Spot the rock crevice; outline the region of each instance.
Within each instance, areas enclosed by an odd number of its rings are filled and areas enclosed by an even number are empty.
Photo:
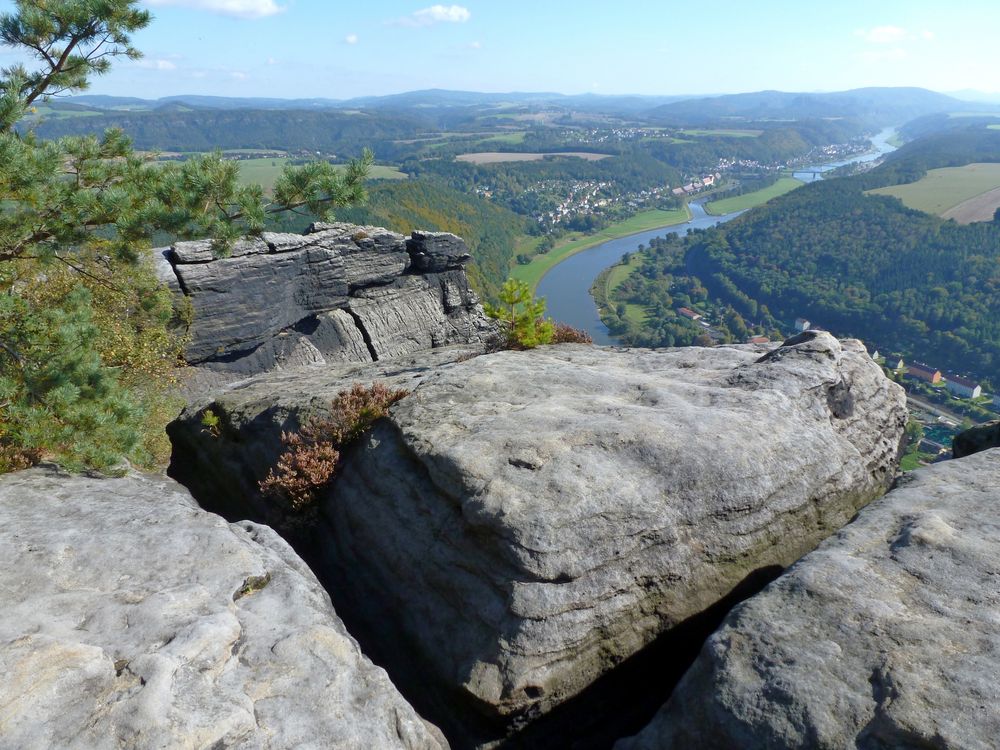
[[[400,681],[420,691],[460,746],[504,726],[510,732],[559,707],[665,633],[714,606],[758,571],[787,566],[839,528],[892,483],[906,412],[902,389],[887,380],[859,343],[820,334],[773,350],[750,346],[627,351],[572,345],[448,360],[450,348],[367,365],[266,374],[192,406],[172,428],[177,476],[189,477],[199,497],[217,500],[230,492],[229,512],[267,510],[248,490],[274,460],[281,430],[356,381],[380,380],[412,391],[366,439],[346,452],[336,482],[322,501],[322,521],[311,558],[359,636]],[[196,415],[205,407],[224,417],[233,433],[221,441],[200,434]]]

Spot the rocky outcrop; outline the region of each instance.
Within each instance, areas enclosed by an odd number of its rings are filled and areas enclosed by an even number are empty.
[[[412,390],[357,448],[346,452],[339,476],[322,504],[326,528],[316,546],[317,562],[342,611],[351,610],[353,633],[381,645],[389,671],[440,707],[433,720],[471,723],[478,717],[515,726],[550,711],[661,635],[717,603],[760,569],[790,564],[846,522],[891,483],[906,415],[903,390],[886,379],[857,341],[838,342],[826,333],[808,332],[773,350],[750,346],[629,352],[574,345],[494,354],[432,368],[414,355],[388,379]],[[268,466],[262,453],[244,451],[269,431],[273,447],[281,428],[355,381],[375,379],[357,367],[335,378],[332,369],[307,368],[298,373],[268,374],[193,407],[171,431],[178,449],[173,462],[192,482],[214,471],[216,483],[197,494],[208,498],[245,478],[260,478]],[[198,414],[208,406],[221,415],[226,430],[214,439],[199,433]],[[451,725],[453,737],[469,728]]]
[[[396,691],[384,672],[366,659],[334,613],[328,597],[307,567],[271,529],[248,522],[233,525],[199,509],[189,495],[173,481],[142,475],[103,480],[61,475],[51,470],[38,469],[0,476],[0,747],[9,748],[225,747],[230,748],[402,748],[431,750],[447,746],[439,732],[424,722]]]
[[[1000,419],[967,429],[955,436],[952,442],[952,454],[954,458],[961,458],[991,448],[1000,447]]]
[[[1000,736],[1000,628],[996,619],[1000,606],[1000,449],[910,472],[890,494],[862,511],[857,519],[794,566],[768,588],[734,610],[712,638],[654,722],[635,739],[617,744],[615,750],[663,750],[669,748],[797,748],[881,750],[885,748],[993,748]]]
[[[189,303],[192,316],[185,356],[189,364],[242,376],[303,364],[346,361],[371,361],[454,343],[484,342],[494,335],[494,327],[484,316],[477,297],[470,289],[463,265],[471,258],[462,239],[447,233],[414,232],[410,238],[378,227],[317,223],[304,235],[266,232],[260,237],[236,242],[227,258],[215,259],[210,240],[182,242],[153,252],[160,276]]]

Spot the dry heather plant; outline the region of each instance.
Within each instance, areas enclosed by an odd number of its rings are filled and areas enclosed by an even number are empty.
[[[554,325],[553,337],[551,343],[556,344],[573,343],[592,344],[593,340],[589,333],[566,324],[557,322]]]
[[[387,415],[389,407],[408,394],[406,390],[391,390],[384,383],[376,382],[368,387],[355,383],[350,390],[340,392],[331,402],[328,415],[310,420],[297,432],[283,432],[281,438],[284,449],[276,465],[259,484],[261,491],[266,495],[284,500],[294,512],[301,511],[316,501],[320,491],[327,487],[334,476],[340,456],[340,449],[360,437],[377,420]]]

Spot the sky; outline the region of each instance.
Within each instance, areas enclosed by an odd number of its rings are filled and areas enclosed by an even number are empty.
[[[494,92],[517,91],[653,95],[733,93],[769,89],[788,91],[834,91],[867,86],[918,86],[944,92],[972,89],[1000,93],[1000,3],[995,0],[841,0],[825,3],[790,0],[715,0],[703,3],[644,0],[462,0],[461,4],[428,4],[426,0],[140,0],[156,17],[148,28],[134,35],[134,44],[146,54],[141,61],[119,60],[109,74],[94,80],[89,93],[153,98],[183,94],[238,96],[351,98],[433,88]],[[0,66],[22,59],[12,49],[0,47]],[[0,0],[0,11],[12,11],[14,2]]]

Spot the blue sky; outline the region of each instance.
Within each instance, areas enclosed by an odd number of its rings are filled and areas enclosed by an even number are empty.
[[[176,94],[340,98],[434,88],[492,91],[538,91],[659,94],[729,93],[754,90],[828,91],[867,86],[920,86],[941,91],[967,89],[1000,92],[1000,4],[994,0],[906,0],[840,0],[835,4],[786,0],[715,0],[706,3],[642,0],[574,0],[464,0],[459,4],[378,0],[343,2],[332,0],[142,0],[156,18],[134,41],[147,56],[140,62],[120,61],[109,75],[94,81],[91,93],[154,97]],[[0,66],[17,58],[8,49],[0,48]],[[13,9],[13,2],[0,0],[0,11]]]

